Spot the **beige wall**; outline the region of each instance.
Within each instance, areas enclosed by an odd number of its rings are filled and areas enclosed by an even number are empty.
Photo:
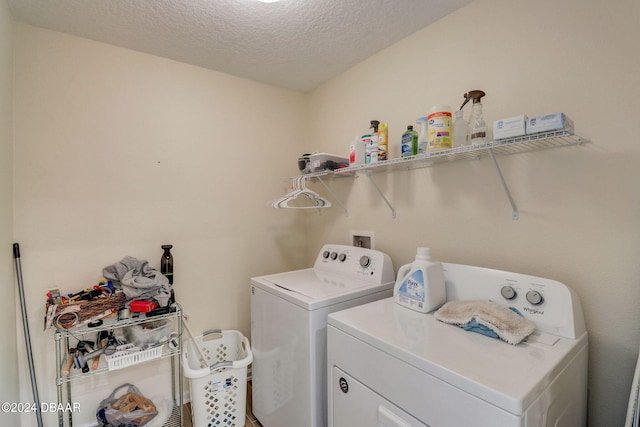
[[[0,0],[0,281],[3,291],[3,296],[0,300],[0,322],[3,326],[2,338],[3,344],[0,348],[0,396],[1,402],[17,402],[19,397],[18,388],[18,375],[16,369],[17,359],[16,346],[8,343],[15,343],[17,331],[16,324],[16,286],[14,282],[14,274],[12,249],[13,237],[13,168],[12,164],[13,154],[12,146],[13,138],[13,116],[12,103],[13,99],[12,78],[12,23],[10,14],[5,0]],[[17,425],[17,418],[9,414],[0,413],[1,425]]]
[[[349,205],[348,217],[339,209],[314,220],[315,240],[347,242],[350,229],[375,230],[377,247],[390,253],[397,267],[412,260],[417,246],[431,246],[433,256],[443,261],[471,264],[554,278],[571,286],[581,297],[590,337],[591,425],[604,427],[622,425],[640,337],[640,262],[640,142],[640,82],[639,77],[640,3],[635,0],[610,2],[605,9],[599,1],[533,1],[479,0],[355,66],[309,95],[311,148],[344,154],[353,136],[366,131],[370,118],[389,122],[392,157],[398,157],[400,134],[434,104],[448,104],[458,109],[467,90],[482,89],[487,93],[484,104],[486,122],[525,113],[531,116],[563,111],[575,121],[577,133],[591,141],[583,145],[498,158],[502,170],[520,212],[520,220],[511,220],[511,209],[489,159],[441,165],[428,169],[373,176],[397,211],[396,220],[365,177],[334,180],[331,185]]]
[[[307,216],[272,210],[267,202],[285,192],[288,177],[297,172],[298,140],[304,132],[304,98],[301,94],[148,55],[26,25],[15,24],[15,237],[21,244],[26,291],[31,319],[43,319],[45,294],[49,288],[58,287],[64,292],[73,292],[97,282],[104,268],[129,254],[158,267],[163,243],[173,243],[175,290],[194,332],[208,328],[239,329],[249,337],[249,278],[255,275],[291,269],[309,261],[304,254],[306,239],[295,230],[302,229]],[[31,332],[43,401],[55,401],[52,332],[43,333],[39,325]],[[80,418],[94,417],[92,406]]]

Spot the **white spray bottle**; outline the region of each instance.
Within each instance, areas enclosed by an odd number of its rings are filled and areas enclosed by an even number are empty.
[[[393,295],[395,302],[418,312],[426,313],[436,309],[446,302],[446,291],[443,265],[439,262],[430,260],[429,248],[419,247],[414,262],[404,265],[399,269]]]
[[[471,116],[468,126],[468,135],[470,143],[474,145],[483,144],[488,141],[487,134],[488,129],[485,120],[484,122],[481,100],[486,94],[483,90],[473,90],[464,94],[465,100],[460,108],[460,111],[469,100],[473,100]]]

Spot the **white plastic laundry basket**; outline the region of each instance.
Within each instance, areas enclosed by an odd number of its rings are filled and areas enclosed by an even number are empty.
[[[253,361],[253,357],[248,339],[238,331],[224,330],[211,330],[193,339],[189,340],[182,355],[185,377],[189,378],[194,427],[244,427],[245,423],[247,376],[247,367]]]

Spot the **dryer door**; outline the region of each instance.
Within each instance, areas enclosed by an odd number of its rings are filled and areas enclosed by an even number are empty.
[[[329,425],[335,427],[371,426],[388,427],[428,427],[427,425],[419,421],[365,386],[335,366],[332,373],[332,388],[333,410],[332,419]]]

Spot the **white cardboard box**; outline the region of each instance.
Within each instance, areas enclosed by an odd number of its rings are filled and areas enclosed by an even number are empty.
[[[526,132],[526,127],[527,115],[520,115],[513,117],[494,121],[493,126],[493,137],[495,140],[524,135]]]
[[[333,154],[325,153],[314,153],[309,156],[309,160],[311,172],[317,172],[321,171],[325,169],[324,164],[327,160],[333,161],[337,163],[343,163],[349,166],[349,158]]]
[[[540,132],[563,129],[566,129],[573,132],[573,121],[560,111],[559,113],[529,118],[526,125],[526,133],[529,134]]]

